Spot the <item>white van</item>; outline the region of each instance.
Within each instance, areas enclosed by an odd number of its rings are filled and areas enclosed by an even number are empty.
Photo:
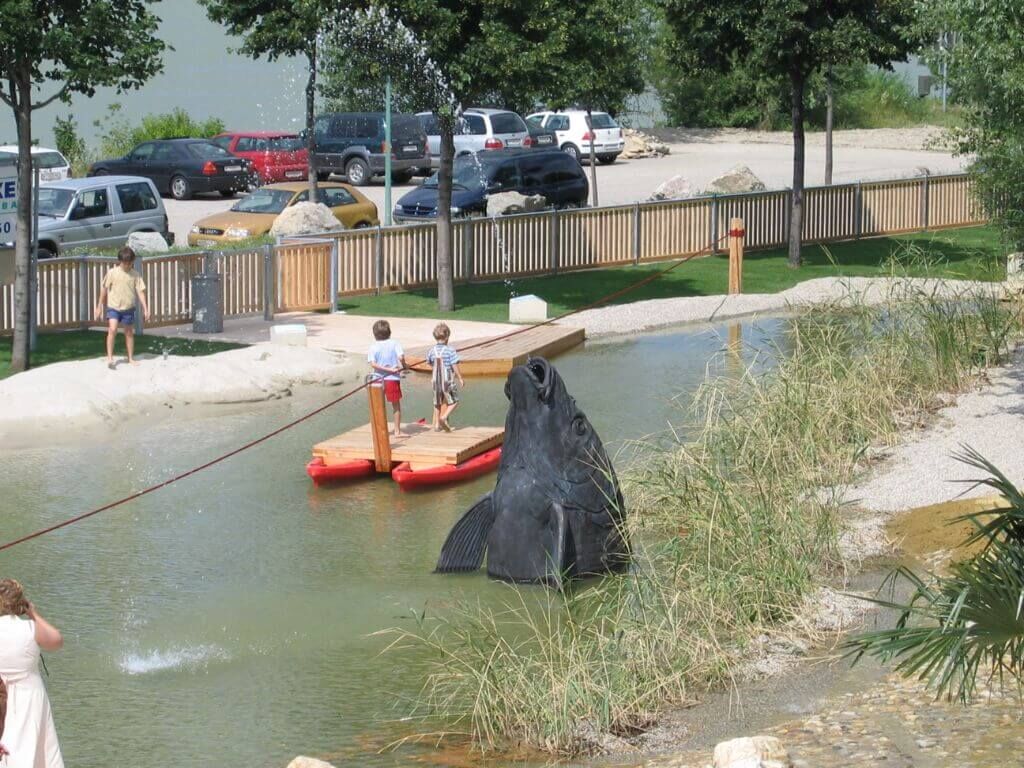
[[[69,162],[58,150],[43,147],[33,146],[31,152],[34,167],[39,168],[41,183],[65,180],[71,177],[71,171]],[[6,165],[17,162],[18,150],[17,145],[0,145],[0,164]]]

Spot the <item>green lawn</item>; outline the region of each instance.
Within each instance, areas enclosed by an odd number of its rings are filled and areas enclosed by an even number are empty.
[[[105,334],[94,331],[69,331],[63,332],[40,333],[37,338],[37,350],[32,353],[31,362],[34,368],[51,363],[101,357],[105,355]],[[184,356],[200,356],[237,348],[243,345],[229,343],[183,339],[172,339],[151,335],[136,336],[136,354],[154,353],[159,355],[165,348],[169,354]],[[11,338],[0,339],[0,379],[10,376]],[[124,357],[124,338],[120,333],[114,350],[117,355]]]
[[[997,230],[990,227],[976,227],[808,247],[804,248],[804,266],[797,270],[788,268],[784,250],[749,252],[744,258],[744,293],[775,293],[808,279],[829,276],[879,276],[892,274],[987,280],[1002,280],[1005,250],[1001,247]],[[670,264],[665,262],[659,264],[568,273],[560,276],[516,279],[506,282],[455,286],[456,310],[451,316],[459,319],[506,322],[509,295],[535,294],[548,301],[550,316],[583,306],[625,287]],[[610,302],[625,303],[647,299],[724,294],[727,288],[727,256],[696,258],[667,274]],[[348,297],[339,300],[339,308],[353,314],[400,317],[437,317],[436,290],[424,289],[402,293],[391,293],[380,296]]]

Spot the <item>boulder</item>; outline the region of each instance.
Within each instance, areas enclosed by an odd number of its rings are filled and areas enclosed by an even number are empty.
[[[343,224],[338,220],[327,206],[321,203],[301,202],[287,208],[278,215],[271,227],[270,234],[276,237],[289,237],[299,235],[316,234],[345,228]]]
[[[669,146],[638,130],[627,128],[623,130],[625,146],[621,155],[622,159],[634,159],[659,157],[670,153]]]
[[[509,214],[538,211],[544,209],[548,203],[543,195],[524,195],[514,191],[491,194],[487,199],[487,215],[491,217]]]
[[[290,762],[287,768],[335,768],[333,764],[314,758],[303,756],[299,756]]]
[[[652,201],[688,198],[693,197],[694,192],[689,181],[681,175],[675,175],[660,184],[649,198]]]
[[[169,247],[163,236],[155,232],[134,232],[129,235],[127,241],[126,245],[134,250],[138,255],[160,253],[164,253],[168,251]]]
[[[746,165],[738,165],[723,174],[712,180],[705,190],[705,193],[732,194],[767,190],[765,185]]]
[[[792,762],[787,751],[777,737],[755,736],[735,739],[719,743],[714,749],[713,768],[792,768]]]

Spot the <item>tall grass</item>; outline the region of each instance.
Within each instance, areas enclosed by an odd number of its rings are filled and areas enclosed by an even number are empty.
[[[869,445],[896,442],[902,429],[920,423],[942,392],[963,390],[988,366],[1004,360],[1023,326],[1018,312],[987,296],[965,296],[951,301],[919,294],[897,296],[886,307],[815,310],[798,316],[786,338],[758,366],[735,378],[708,380],[695,397],[686,425],[670,443],[646,446],[626,479],[629,532],[637,558],[631,571],[561,593],[513,587],[502,610],[468,604],[396,637],[395,645],[428,650],[435,664],[421,695],[419,713],[469,735],[481,750],[517,743],[561,755],[591,750],[607,732],[625,737],[648,726],[664,706],[691,701],[703,691],[730,680],[755,638],[797,617],[810,591],[845,566],[836,545],[842,526],[838,493],[860,470]]]

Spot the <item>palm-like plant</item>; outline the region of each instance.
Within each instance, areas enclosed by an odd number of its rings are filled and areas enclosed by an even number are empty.
[[[886,579],[890,599],[872,599],[874,603],[900,612],[894,628],[861,633],[844,644],[856,661],[867,654],[887,663],[895,661],[896,672],[922,680],[939,695],[967,702],[974,696],[980,678],[1020,683],[1024,678],[1024,495],[992,464],[972,448],[966,448],[955,458],[988,474],[982,479],[970,481],[973,488],[983,484],[997,491],[1006,507],[998,505],[957,518],[957,522],[969,520],[978,527],[963,545],[985,541],[981,551],[951,565],[949,575],[927,573],[924,578],[905,568],[898,569]],[[912,591],[907,603],[896,602],[896,588],[901,581],[909,584]]]

